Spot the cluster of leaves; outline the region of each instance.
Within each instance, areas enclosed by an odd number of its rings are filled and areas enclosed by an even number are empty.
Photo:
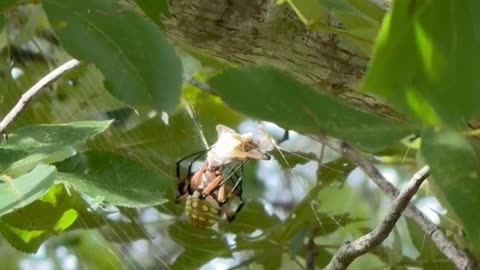
[[[280,72],[267,67],[249,67],[229,68],[207,80],[221,98],[210,97],[191,87],[184,87],[182,101],[195,108],[196,119],[178,107],[182,91],[182,63],[163,32],[162,18],[170,17],[166,1],[60,0],[44,0],[35,8],[38,16],[30,16],[24,28],[32,35],[39,30],[30,28],[43,22],[44,30],[53,31],[60,44],[51,59],[65,59],[69,55],[90,64],[56,83],[55,95],[39,98],[37,110],[28,109],[12,130],[8,141],[0,144],[0,215],[0,233],[17,249],[33,253],[51,235],[81,227],[99,227],[103,224],[81,194],[121,207],[143,207],[159,205],[173,197],[174,181],[172,165],[177,158],[196,150],[191,148],[201,144],[198,125],[205,129],[207,141],[214,141],[214,127],[218,122],[234,127],[246,118],[227,108],[225,104],[244,115],[277,123],[283,127],[307,134],[323,134],[344,140],[370,153],[385,149],[412,133],[421,135],[420,162],[429,163],[433,177],[430,183],[436,196],[466,231],[466,245],[477,254],[480,250],[480,221],[475,212],[480,184],[478,141],[466,135],[467,123],[479,117],[476,69],[479,22],[471,12],[479,5],[474,2],[452,2],[448,6],[436,1],[397,1],[386,15],[377,7],[360,0],[330,1],[287,1],[299,16],[313,30],[327,31],[350,38],[365,54],[369,53],[378,30],[378,36],[369,69],[363,82],[363,89],[382,98],[407,117],[404,121],[387,120],[379,116],[357,110]],[[283,223],[266,213],[261,204],[250,203],[234,223],[220,226],[220,233],[198,229],[180,221],[168,225],[168,236],[185,248],[172,267],[197,267],[217,257],[232,257],[234,252],[254,250],[256,254],[240,264],[260,263],[269,269],[278,268],[280,261],[270,257],[286,255],[305,259],[304,241],[309,238],[323,237],[358,219],[342,214],[332,216],[312,209],[311,202],[317,200],[324,185],[317,185]],[[2,84],[17,91],[4,97],[0,112],[3,116],[28,86],[21,82],[2,78]],[[30,1],[9,0],[0,2],[0,26],[8,28],[15,9]],[[92,120],[99,112],[118,121],[82,121],[66,123],[71,118],[60,113],[65,107],[82,108],[77,120]],[[316,263],[321,268],[331,257],[330,249],[318,247]],[[25,37],[12,38],[4,33],[2,48],[24,45]],[[409,225],[417,250],[423,249],[418,229]],[[325,176],[325,171],[319,169],[318,176],[329,181],[345,179],[346,174]],[[168,124],[158,116],[148,116],[151,109],[169,114]],[[166,215],[178,212],[170,203],[157,209]],[[324,21],[332,12],[341,24],[334,27]],[[236,234],[235,246],[230,245],[225,233]],[[328,165],[332,169],[346,163],[341,160]],[[419,263],[400,258],[397,263]],[[62,124],[30,125],[37,122]],[[118,221],[115,226],[132,226]],[[134,128],[125,129],[125,121]],[[342,171],[354,169],[342,167]]]

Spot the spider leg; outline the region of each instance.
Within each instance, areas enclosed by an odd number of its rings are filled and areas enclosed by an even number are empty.
[[[243,172],[244,166],[243,163],[240,169],[240,175],[237,174],[237,172],[235,172],[235,175],[237,179],[236,183],[235,181],[233,187],[229,194],[235,194],[239,197],[241,197],[243,192],[243,188],[242,184],[243,178]],[[232,195],[228,196],[226,197],[232,197],[230,196]],[[232,181],[233,183],[233,178]]]
[[[224,183],[224,181],[222,175],[218,175],[212,182],[208,184],[202,192],[201,198],[205,198],[207,196],[211,193],[218,188],[222,188],[224,185],[220,183]]]
[[[243,163],[240,171],[240,175],[238,175],[235,171],[235,177],[237,177],[237,180],[234,185],[230,192],[226,195],[226,197],[223,202],[221,200],[220,202],[225,213],[228,221],[230,222],[234,220],[243,207],[245,203],[242,196],[243,190],[242,186],[243,176]],[[239,198],[240,202],[239,204],[233,213],[230,212],[226,204],[228,201],[234,194]],[[219,189],[219,191],[219,197],[221,193]],[[224,191],[223,187],[222,185],[223,193]]]
[[[283,135],[280,139],[276,141],[276,144],[280,144],[288,140],[289,140],[289,130],[287,129],[286,128]]]
[[[191,176],[191,168],[192,164],[207,152],[211,149],[206,149],[208,150],[204,150],[193,153],[181,159],[176,161],[176,173],[177,179],[180,179],[180,164],[184,161],[194,156],[197,156],[188,164],[188,168],[189,170],[188,175]]]
[[[207,163],[205,162],[202,167],[202,168],[195,172],[195,174],[190,178],[186,178],[182,180],[178,183],[178,192],[174,203],[178,203],[183,200],[187,198],[188,195],[192,195],[194,190],[198,190],[202,180],[203,174],[206,172],[207,168]]]
[[[233,176],[237,175],[237,179],[239,178],[237,174],[237,171],[241,170],[241,174],[243,178],[243,167],[246,162],[246,160],[243,160],[241,164],[242,165],[240,165],[234,169],[232,169],[228,175],[219,185],[223,185],[230,179],[232,181],[233,181],[232,178]],[[234,182],[233,182],[234,184],[236,183]]]
[[[187,195],[192,193],[191,186],[191,182],[192,174],[191,170],[193,162],[197,160],[207,152],[209,150],[201,150],[203,151],[196,152],[185,157],[181,159],[176,162],[176,174],[178,183],[177,184],[177,189],[178,193],[175,199],[176,204],[180,201],[185,199]],[[193,157],[194,156],[195,156],[192,161],[189,162],[188,167],[187,177],[182,179],[180,173],[180,167],[181,163],[189,158]]]

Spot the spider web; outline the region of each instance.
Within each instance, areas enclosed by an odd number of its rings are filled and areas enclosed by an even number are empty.
[[[65,233],[46,242],[36,255],[23,255],[12,250],[7,251],[20,259],[20,269],[31,269],[37,267],[68,269],[85,269],[93,265],[101,269],[187,269],[194,265],[203,265],[202,269],[223,269],[241,264],[255,256],[255,252],[238,251],[233,248],[246,243],[263,244],[258,235],[265,235],[275,223],[288,223],[301,215],[310,217],[305,219],[310,225],[295,232],[293,237],[303,240],[312,231],[316,231],[319,236],[315,238],[322,251],[333,253],[344,241],[354,239],[358,232],[349,229],[341,215],[349,212],[352,218],[371,216],[372,205],[381,206],[384,202],[368,184],[364,175],[349,164],[321,145],[307,138],[293,132],[290,140],[276,147],[273,161],[248,162],[244,185],[246,205],[235,221],[229,224],[223,221],[213,230],[198,229],[185,222],[183,207],[174,205],[170,202],[156,207],[133,209],[116,207],[95,198],[87,198],[92,208],[98,214],[98,224],[102,224],[101,228],[90,229],[93,222],[80,216],[77,222],[82,230]],[[87,148],[111,151],[114,146],[114,151],[142,164],[173,183],[169,199],[173,199],[176,182],[174,168],[176,159],[206,148],[214,143],[216,136],[214,128],[216,124],[226,124],[242,133],[253,131],[258,124],[263,124],[268,133],[280,138],[283,130],[271,123],[261,123],[250,120],[231,112],[215,98],[190,85],[186,85],[180,106],[175,114],[169,115],[143,107],[132,110],[111,96],[104,90],[102,75],[91,65],[73,72],[53,85],[32,103],[28,109],[15,124],[15,128],[34,123],[62,123],[83,120],[117,119],[111,131],[89,142]],[[10,46],[2,55],[1,66],[10,73],[2,77],[4,104],[14,104],[22,93],[46,74],[68,58],[65,52],[41,38],[35,37],[23,46]],[[273,260],[284,260],[283,266],[292,270],[306,264],[301,255],[289,258],[293,245],[273,255]],[[190,77],[194,73],[202,72],[202,66],[189,55],[182,55]],[[265,219],[247,220],[250,216],[260,216]],[[121,226],[117,224],[119,220],[129,221]],[[1,114],[9,110],[2,105]],[[204,261],[199,260],[198,253],[205,257]],[[378,197],[364,200],[373,194]],[[363,225],[374,226],[375,222],[371,222]],[[229,252],[218,252],[224,248]],[[225,111],[229,114],[220,117]],[[81,244],[72,245],[76,241]],[[397,178],[392,172],[392,178]]]

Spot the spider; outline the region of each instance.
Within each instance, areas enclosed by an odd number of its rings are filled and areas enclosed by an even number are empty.
[[[217,223],[224,213],[229,222],[233,221],[244,205],[244,201],[242,197],[243,166],[247,160],[269,160],[271,157],[269,153],[273,148],[273,143],[270,137],[261,129],[259,129],[260,136],[254,137],[252,133],[242,134],[237,134],[234,130],[222,125],[217,125],[218,140],[211,148],[191,154],[181,159],[176,162],[176,174],[178,181],[178,194],[175,200],[176,204],[186,199],[186,205],[185,209],[187,217],[192,224],[201,227],[210,227]],[[207,157],[200,170],[192,174],[192,167],[193,163],[201,158],[207,153]],[[234,194],[240,201],[235,210],[232,213],[227,206],[227,204]],[[180,175],[180,171],[181,163],[193,157],[187,166],[187,176],[182,179]],[[286,140],[288,136],[287,130],[282,140]],[[229,185],[226,183],[230,181]]]

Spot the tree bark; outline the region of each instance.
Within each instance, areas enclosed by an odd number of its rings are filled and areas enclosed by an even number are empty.
[[[170,0],[170,9],[172,17],[166,21],[166,29],[170,38],[176,45],[238,64],[269,65],[289,73],[299,80],[313,86],[320,91],[335,96],[361,110],[375,113],[391,119],[402,119],[403,117],[390,108],[373,97],[358,91],[359,82],[366,70],[369,57],[355,51],[350,42],[344,38],[328,33],[309,31],[293,11],[288,4],[277,5],[275,0]],[[366,0],[381,5],[381,0]]]

